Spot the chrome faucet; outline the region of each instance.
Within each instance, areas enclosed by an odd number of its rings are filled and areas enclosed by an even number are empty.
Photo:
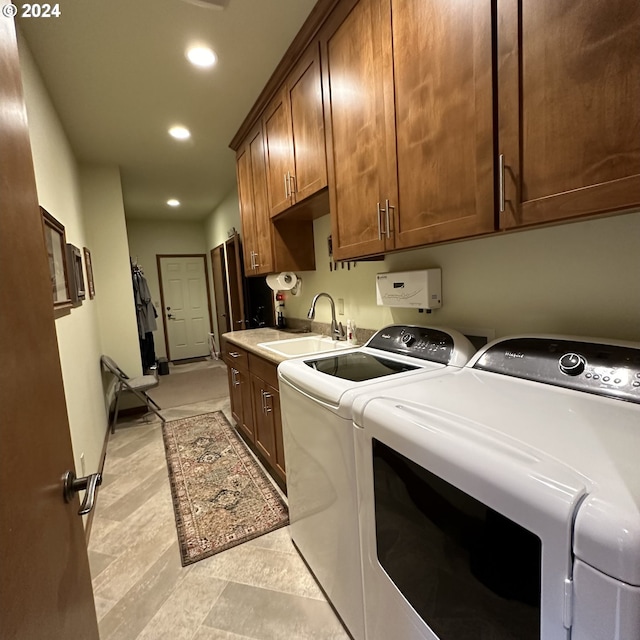
[[[327,293],[322,292],[315,295],[312,301],[311,306],[307,315],[308,319],[313,320],[315,317],[315,309],[317,301],[321,297],[325,297],[329,300],[331,308],[331,336],[333,340],[346,340],[346,333],[342,324],[336,321],[335,306],[333,298]]]

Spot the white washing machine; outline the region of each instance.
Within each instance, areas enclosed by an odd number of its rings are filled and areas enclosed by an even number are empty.
[[[367,640],[409,639],[451,640],[640,640],[640,344],[564,337],[530,336],[497,340],[480,350],[462,371],[434,379],[414,375],[407,383],[358,397],[353,405]]]
[[[364,639],[364,611],[357,508],[352,414],[351,409],[354,398],[365,389],[378,393],[387,385],[408,380],[417,373],[427,377],[437,377],[462,367],[476,350],[460,332],[448,329],[395,325],[378,331],[363,347],[310,357],[284,361],[278,369],[284,444],[287,469],[287,487],[292,539],[340,617],[355,640]]]

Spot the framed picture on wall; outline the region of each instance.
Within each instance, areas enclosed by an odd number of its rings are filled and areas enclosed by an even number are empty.
[[[82,254],[79,248],[71,244],[66,244],[69,274],[69,283],[71,291],[71,299],[74,306],[81,305],[86,296],[85,284],[84,280],[82,260]]]
[[[87,288],[90,299],[93,299],[95,295],[95,290],[92,265],[90,250],[84,246],[83,250],[85,261],[85,266],[87,278]]]
[[[44,208],[40,207],[43,223],[44,236],[49,268],[54,309],[58,309],[70,306],[72,303],[69,282],[69,274],[66,253],[66,239],[64,226]]]

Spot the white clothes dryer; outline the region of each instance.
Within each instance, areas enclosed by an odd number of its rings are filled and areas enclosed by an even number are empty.
[[[417,374],[401,385],[385,387],[382,393],[361,394],[353,405],[367,640],[386,640],[391,637],[431,640],[640,640],[640,344],[556,336],[528,336],[500,339],[481,349],[461,371],[434,380]]]

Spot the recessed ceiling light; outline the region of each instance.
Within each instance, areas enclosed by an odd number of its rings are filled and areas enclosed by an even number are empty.
[[[169,199],[166,204],[172,207],[177,207],[180,205],[180,201],[176,199]]]
[[[187,50],[186,56],[191,63],[195,66],[203,68],[207,68],[213,66],[217,60],[217,56],[210,48],[202,46],[194,46]]]
[[[222,10],[226,8],[230,1],[231,0],[185,0],[185,1],[198,6],[215,9]]]
[[[183,126],[174,126],[169,129],[169,134],[173,137],[180,140],[184,140],[190,138],[191,135],[189,130]]]

